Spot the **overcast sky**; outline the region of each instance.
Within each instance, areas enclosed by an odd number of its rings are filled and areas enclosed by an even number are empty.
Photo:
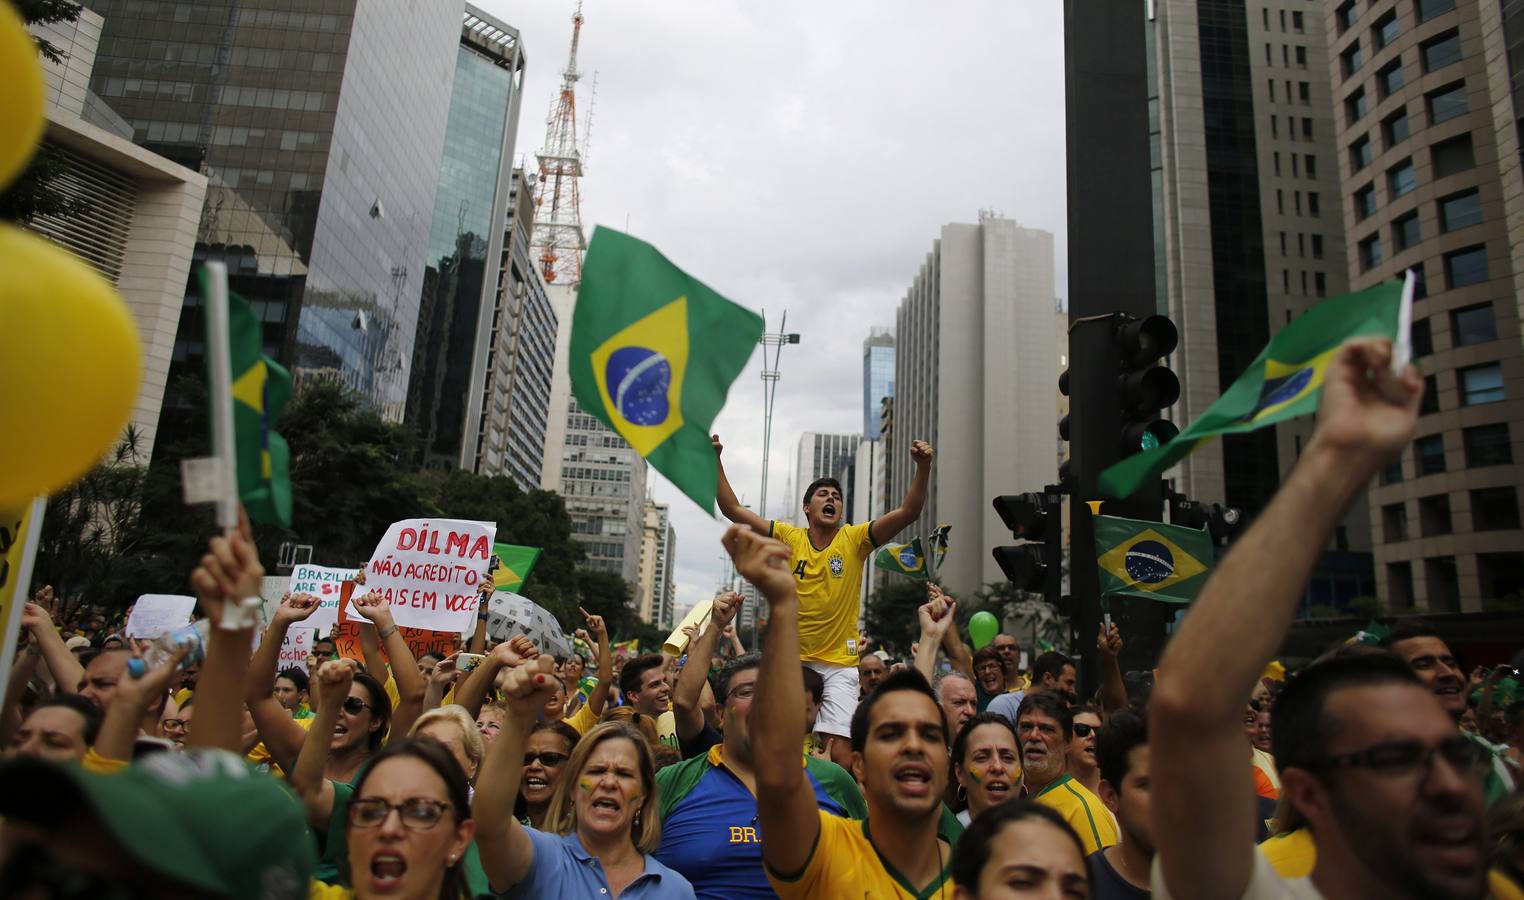
[[[585,124],[596,70],[597,94],[582,194],[585,229],[604,223],[650,241],[680,266],[738,304],[766,312],[771,330],[783,310],[802,342],[783,351],[773,430],[768,513],[784,517],[796,501],[783,497],[801,432],[860,432],[862,425],[862,343],[871,325],[887,326],[944,223],[975,221],[983,208],[1054,233],[1058,292],[1067,295],[1061,4],[987,0],[934,4],[925,0],[769,0],[587,0],[579,58],[579,125]],[[574,0],[473,0],[521,32],[528,62],[516,154],[530,156],[541,146],[568,52]],[[713,519],[653,471],[654,496],[671,506],[675,533],[679,609],[712,595],[721,573],[723,519]],[[761,476],[762,394],[759,351],[732,388],[715,428],[726,443],[725,465],[738,494],[755,506]]]

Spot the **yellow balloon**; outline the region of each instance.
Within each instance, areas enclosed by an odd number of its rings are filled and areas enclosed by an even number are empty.
[[[0,189],[8,184],[32,155],[41,137],[44,125],[44,83],[36,45],[11,3],[0,1],[0,85],[5,85],[0,91]]]
[[[125,303],[110,285],[90,267],[52,243],[12,226],[0,226],[0,508],[64,487],[88,471],[120,437],[136,403],[141,377],[141,352],[138,330]]]

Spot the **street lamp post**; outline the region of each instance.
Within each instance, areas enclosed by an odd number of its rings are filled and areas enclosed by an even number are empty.
[[[800,343],[800,333],[785,333],[786,311],[781,315],[778,332],[765,331],[765,314],[764,310],[764,332],[760,339],[763,350],[763,369],[760,374],[764,385],[764,429],[761,485],[759,506],[760,514],[766,520],[771,429],[776,388],[780,375],[778,364],[783,345]]]

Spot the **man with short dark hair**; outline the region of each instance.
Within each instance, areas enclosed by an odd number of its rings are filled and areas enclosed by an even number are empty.
[[[1128,709],[1113,714],[1101,728],[1097,740],[1097,760],[1101,777],[1099,797],[1116,819],[1121,839],[1118,843],[1088,856],[1093,888],[1092,900],[1148,900],[1154,846],[1149,797],[1149,751],[1146,719]]]
[[[1088,855],[1118,842],[1115,825],[1098,797],[1068,773],[1067,748],[1072,738],[1073,717],[1068,705],[1056,690],[1027,694],[1019,707],[1015,725],[1021,752],[1023,796],[1056,810],[1074,830]]]
[[[996,635],[990,644],[999,655],[1008,686],[1008,691],[1021,690],[1020,651],[1018,642],[1015,636],[1005,633],[1001,633]]]
[[[825,682],[825,695],[815,729],[830,739],[832,760],[847,768],[852,755],[847,741],[852,713],[860,695],[858,663],[866,648],[859,646],[858,620],[861,609],[862,571],[874,551],[918,519],[926,499],[933,449],[926,441],[913,440],[908,451],[917,468],[900,506],[869,522],[845,525],[845,504],[841,485],[832,478],[818,478],[804,490],[802,504],[807,527],[801,529],[786,522],[766,520],[740,503],[729,483],[718,457],[723,449],[717,434],[711,437],[717,458],[717,505],[728,520],[749,527],[754,533],[778,539],[790,547],[800,613],[800,659],[820,672]]]
[[[619,691],[624,697],[624,702],[643,716],[649,716],[656,721],[656,729],[662,743],[674,747],[679,746],[677,738],[677,722],[671,714],[672,685],[667,680],[667,658],[659,653],[648,653],[643,656],[638,656],[624,664],[624,670],[619,673]]]
[[[101,711],[91,702],[76,694],[60,694],[37,704],[21,723],[5,756],[10,757],[25,757],[61,762],[81,762],[98,735],[102,719]]]
[[[1002,716],[1015,723],[1018,709],[1025,696],[1050,691],[1057,692],[1071,707],[1076,701],[1077,669],[1073,660],[1058,651],[1048,651],[1038,656],[1031,665],[1031,685],[1024,691],[1015,691],[993,699],[989,704],[988,711]]]

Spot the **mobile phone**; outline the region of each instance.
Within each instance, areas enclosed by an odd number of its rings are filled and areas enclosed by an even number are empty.
[[[485,658],[483,654],[464,652],[460,652],[456,658],[456,667],[458,671],[465,672],[470,672],[480,665]]]

